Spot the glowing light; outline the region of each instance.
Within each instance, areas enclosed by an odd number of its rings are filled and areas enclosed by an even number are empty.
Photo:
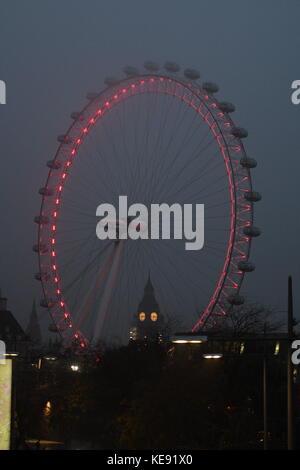
[[[143,312],[142,311],[139,315],[139,320],[141,321],[145,321],[146,317],[146,314]]]
[[[43,415],[46,416],[50,416],[52,407],[52,405],[50,401],[47,401],[43,410]]]
[[[150,316],[150,317],[153,322],[157,321],[158,317],[158,314],[156,312],[152,312]]]
[[[179,336],[175,336],[171,338],[171,342],[175,344],[199,344],[204,342],[207,341],[207,336],[204,336],[192,335],[183,334]]]
[[[72,364],[70,367],[72,371],[77,371],[75,372],[79,371],[79,366],[76,364]]]
[[[216,354],[203,354],[203,358],[208,359],[219,359],[223,357],[223,355],[218,353]]]

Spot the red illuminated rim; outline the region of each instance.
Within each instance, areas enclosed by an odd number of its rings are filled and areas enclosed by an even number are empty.
[[[81,341],[81,345],[85,347],[85,340],[78,331],[74,331],[72,315],[66,302],[60,280],[60,269],[56,254],[56,231],[65,184],[79,149],[85,142],[86,137],[103,117],[123,100],[145,93],[151,93],[171,95],[182,101],[197,112],[201,120],[205,122],[218,145],[226,169],[231,205],[230,228],[226,254],[223,266],[216,283],[215,289],[205,309],[192,329],[197,330],[205,325],[212,325],[227,314],[229,307],[228,297],[238,294],[245,274],[238,267],[239,261],[247,261],[249,257],[251,238],[244,234],[244,228],[253,225],[253,204],[245,199],[245,192],[252,191],[250,170],[240,165],[240,159],[246,155],[241,140],[230,132],[234,124],[228,114],[220,110],[218,101],[194,82],[158,74],[145,75],[125,78],[116,85],[109,87],[94,97],[78,115],[66,133],[64,141],[60,144],[53,161],[59,163],[59,168],[50,168],[45,188],[53,188],[53,193],[43,195],[40,213],[38,236],[39,266],[45,301],[58,330],[63,334],[66,329]]]

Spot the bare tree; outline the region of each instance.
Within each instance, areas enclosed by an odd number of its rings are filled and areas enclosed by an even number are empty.
[[[239,336],[247,334],[257,334],[277,332],[284,327],[284,321],[278,318],[277,312],[268,307],[258,304],[246,304],[242,306],[232,308],[222,326],[222,330],[227,333],[229,333],[234,336]]]

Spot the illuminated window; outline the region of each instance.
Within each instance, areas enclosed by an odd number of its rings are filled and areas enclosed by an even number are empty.
[[[144,321],[146,317],[146,314],[143,312],[142,311],[139,315],[139,319],[140,321]]]
[[[153,321],[157,321],[158,317],[158,314],[156,312],[152,312],[150,316],[151,320]]]

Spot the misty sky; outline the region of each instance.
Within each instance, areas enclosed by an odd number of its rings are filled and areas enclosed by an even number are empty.
[[[254,188],[262,193],[264,199],[256,205],[255,224],[262,229],[263,235],[253,243],[251,259],[256,265],[256,271],[248,275],[242,289],[249,300],[262,302],[279,310],[285,310],[287,275],[293,274],[297,306],[299,302],[297,294],[300,283],[299,241],[299,179],[300,167],[299,150],[300,106],[291,105],[290,97],[292,80],[300,79],[299,60],[300,37],[299,32],[300,1],[296,0],[211,1],[207,0],[97,1],[60,0],[46,1],[0,1],[0,78],[7,83],[7,105],[0,105],[1,207],[0,285],[3,295],[8,297],[9,306],[23,327],[26,323],[33,297],[41,298],[40,286],[32,277],[38,269],[36,255],[31,251],[36,239],[36,227],[32,218],[39,213],[40,200],[38,189],[45,184],[47,173],[46,161],[52,158],[57,148],[56,136],[65,132],[70,123],[70,113],[84,107],[86,91],[102,90],[104,77],[111,75],[121,76],[123,66],[129,64],[141,66],[146,59],[156,60],[162,64],[167,60],[174,60],[184,67],[194,67],[200,70],[201,79],[215,81],[220,86],[219,99],[233,102],[237,106],[233,117],[236,124],[247,128],[249,132],[245,145],[249,155],[257,159],[258,167],[253,172]]]

